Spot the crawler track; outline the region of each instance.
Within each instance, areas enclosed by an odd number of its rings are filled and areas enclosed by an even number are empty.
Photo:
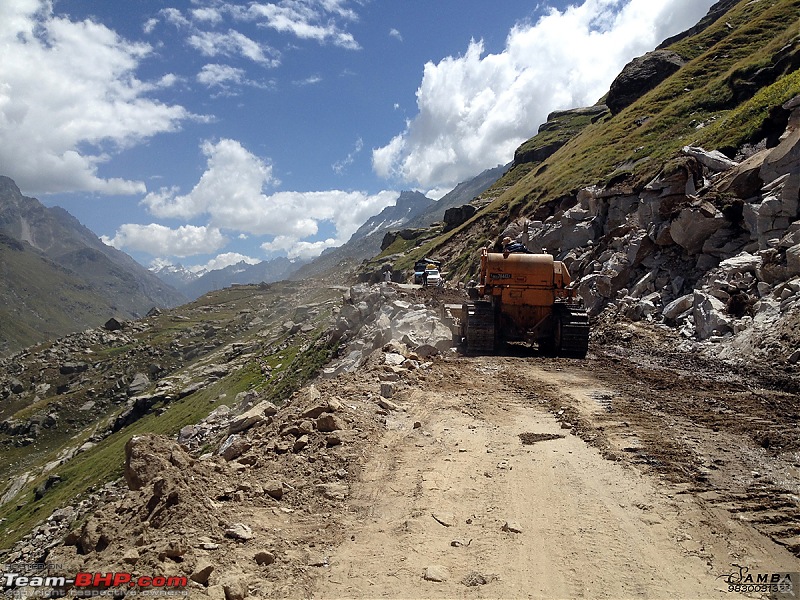
[[[493,353],[496,345],[495,322],[495,311],[491,303],[479,301],[465,305],[465,327],[466,349],[468,354],[482,354]]]
[[[556,344],[558,354],[564,356],[584,358],[587,354],[589,342],[589,320],[587,312],[583,309],[576,306],[559,305],[558,310],[559,323]]]

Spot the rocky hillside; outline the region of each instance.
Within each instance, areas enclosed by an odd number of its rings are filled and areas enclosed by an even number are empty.
[[[742,361],[758,356],[793,363],[800,359],[800,328],[797,315],[800,285],[800,222],[798,216],[800,165],[800,1],[778,0],[757,2],[719,2],[698,26],[626,66],[600,105],[552,114],[536,136],[519,148],[510,172],[472,204],[477,213],[466,223],[398,256],[390,247],[372,265],[391,261],[394,269],[407,271],[423,255],[441,255],[462,283],[476,274],[478,249],[507,235],[520,239],[526,226],[534,249],[547,251],[566,263],[589,309],[599,324],[642,322],[665,327],[684,340],[683,347]]]
[[[36,199],[25,197],[11,179],[0,176],[0,263],[2,267],[4,285],[0,293],[0,353],[7,353],[34,343],[100,324],[113,316],[128,318],[143,316],[153,307],[171,307],[185,301],[185,297],[147,271],[127,255],[102,243],[96,236],[60,207],[47,208]]]
[[[0,539],[6,547],[23,535],[42,513],[84,497],[121,473],[124,443],[132,435],[145,432],[175,435],[186,426],[193,426],[214,410],[219,417],[238,401],[239,392],[260,393],[263,399],[280,403],[333,356],[342,335],[331,323],[341,303],[341,290],[314,284],[286,283],[235,287],[208,294],[196,302],[163,312],[155,310],[146,318],[135,321],[108,320],[107,324],[18,352],[0,362],[0,474],[6,484],[0,488]]]

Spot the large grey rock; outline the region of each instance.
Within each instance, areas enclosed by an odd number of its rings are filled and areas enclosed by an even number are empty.
[[[783,139],[779,145],[771,150],[765,159],[760,171],[760,176],[763,181],[768,183],[787,173],[796,173],[800,172],[800,128],[792,131]]]
[[[758,196],[764,184],[760,174],[761,167],[765,159],[769,153],[769,150],[763,150],[751,156],[725,174],[724,179],[718,184],[720,192],[728,192],[735,196],[746,200]]]
[[[612,83],[607,97],[606,102],[613,115],[619,113],[622,109],[631,104],[681,68],[686,63],[677,53],[665,50],[657,50],[634,59],[625,66],[622,71]]]
[[[719,172],[728,170],[735,167],[739,164],[718,151],[707,151],[700,147],[686,146],[682,150],[683,154],[696,158],[702,164],[711,170]]]
[[[725,260],[720,263],[719,268],[723,270],[726,274],[731,275],[750,272],[755,273],[763,264],[762,256],[752,255],[747,252],[743,252],[733,257]]]
[[[732,321],[725,313],[725,305],[719,300],[709,294],[697,290],[694,292],[693,305],[693,313],[697,337],[702,340],[706,339],[713,335],[722,335],[732,330]]]
[[[258,425],[266,421],[268,417],[277,414],[277,407],[269,401],[265,400],[234,419],[229,426],[229,433],[237,433]]]
[[[136,373],[133,378],[132,382],[128,385],[128,396],[134,396],[139,395],[149,387],[151,383],[147,375],[143,373]]]
[[[690,254],[696,254],[700,252],[707,238],[726,224],[726,220],[719,213],[709,216],[707,211],[697,207],[690,207],[681,211],[678,217],[672,222],[670,234],[675,243],[682,247]]]
[[[787,276],[791,278],[800,275],[800,244],[797,244],[786,250]]]
[[[680,297],[673,301],[663,308],[662,314],[666,319],[673,320],[694,306],[694,294],[692,293]]]

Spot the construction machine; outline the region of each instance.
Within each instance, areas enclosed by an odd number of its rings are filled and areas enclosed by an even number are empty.
[[[480,280],[468,290],[471,300],[463,305],[460,312],[461,332],[468,353],[493,353],[502,342],[511,341],[536,342],[540,349],[560,355],[584,358],[588,350],[589,332],[588,314],[582,306],[573,286],[566,266],[548,254],[505,252],[492,252],[482,249]]]

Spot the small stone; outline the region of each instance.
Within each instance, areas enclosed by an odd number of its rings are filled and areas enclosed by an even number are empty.
[[[438,522],[442,525],[446,527],[452,527],[455,523],[455,518],[452,513],[436,512],[437,513],[432,513],[432,517]]]
[[[272,565],[275,561],[275,556],[272,552],[266,551],[260,551],[254,555],[255,562],[259,565]]]
[[[401,410],[400,406],[393,402],[384,398],[378,399],[378,405],[385,410],[390,411],[399,411]]]
[[[281,482],[276,480],[270,480],[263,484],[263,488],[265,493],[274,499],[279,500],[283,497],[284,491],[283,486]]]
[[[215,568],[214,564],[206,558],[201,557],[198,561],[193,572],[190,576],[190,579],[202,585],[207,585],[211,575]]]
[[[252,539],[254,535],[250,527],[241,523],[237,523],[232,525],[225,530],[225,536],[234,540],[245,541]]]
[[[486,577],[476,571],[472,571],[465,576],[461,581],[462,584],[469,587],[472,587],[480,585],[486,585],[489,581]]]
[[[340,418],[332,414],[324,414],[316,420],[316,426],[318,431],[323,432],[331,432],[343,429],[346,429]]]
[[[124,563],[131,564],[135,564],[139,559],[139,552],[135,549],[128,549],[123,555],[122,559]]]
[[[327,484],[320,484],[316,486],[323,495],[326,498],[330,500],[344,500],[349,493],[349,489],[346,484],[336,483],[329,483]]]
[[[516,522],[508,521],[502,526],[502,530],[507,532],[514,533],[522,533],[522,529],[520,525]]]
[[[329,561],[328,557],[322,555],[312,554],[309,558],[309,563],[308,561],[309,566],[316,567],[326,567],[329,565]]]
[[[392,398],[394,391],[394,387],[392,383],[386,382],[382,382],[380,389],[380,395],[384,398]]]
[[[242,577],[230,576],[223,581],[222,584],[226,600],[244,600],[248,594],[247,585]]]
[[[293,446],[293,452],[297,453],[301,451],[306,447],[307,447],[309,443],[309,439],[308,435],[302,435],[296,440]]]
[[[423,573],[423,578],[428,581],[437,582],[444,582],[448,580],[450,575],[448,570],[446,567],[439,565],[431,565],[426,568]]]

